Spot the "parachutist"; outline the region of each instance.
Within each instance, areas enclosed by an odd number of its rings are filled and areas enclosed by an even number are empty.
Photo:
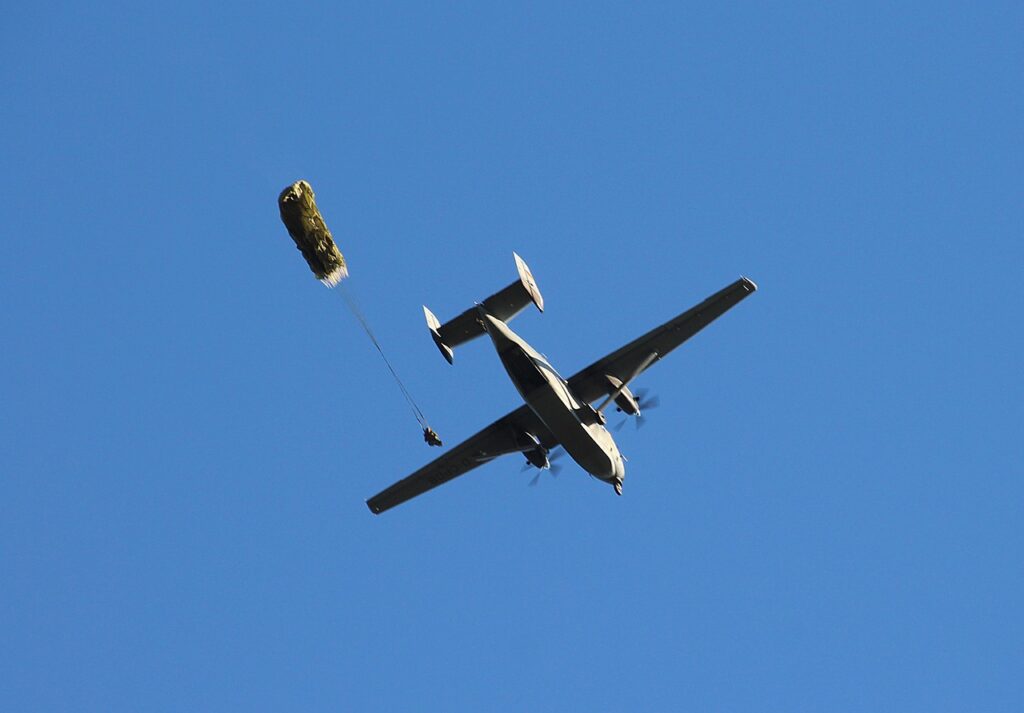
[[[424,441],[431,446],[442,446],[443,444],[437,433],[432,429],[426,426],[423,431]]]

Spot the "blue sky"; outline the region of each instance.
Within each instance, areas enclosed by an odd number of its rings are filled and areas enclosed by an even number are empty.
[[[7,12],[0,46],[4,235],[0,264],[0,629],[0,706],[7,710],[405,710],[1020,711],[1024,652],[1020,320],[1024,11],[1020,4],[703,4],[218,4],[182,2],[172,7],[32,3]],[[761,290],[639,379],[662,398],[647,427],[618,437],[629,462],[624,498],[572,467],[530,489],[516,457],[496,462],[377,518],[363,500],[431,458],[407,405],[342,300],[313,280],[277,217],[276,194],[297,178],[307,178],[352,270],[349,282],[393,361],[442,438],[454,443],[521,403],[487,342],[465,345],[450,368],[427,337],[420,304],[446,319],[514,278],[513,249],[528,261],[546,299],[546,313],[525,312],[513,325],[567,375],[744,274]]]

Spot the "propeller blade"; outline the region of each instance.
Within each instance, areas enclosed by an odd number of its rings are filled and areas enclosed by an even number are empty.
[[[660,404],[660,399],[657,394],[642,402],[642,409],[650,409],[657,408]]]
[[[636,391],[634,395],[639,409],[639,413],[636,419],[636,427],[638,431],[645,422],[644,412],[648,410],[657,408],[660,404],[660,398],[655,394],[650,394],[649,389],[643,388]]]
[[[535,486],[538,484],[541,474],[546,470],[550,472],[553,477],[556,477],[562,466],[554,463],[564,457],[565,453],[564,449],[557,446],[548,452],[548,467],[543,469],[538,468],[528,461],[522,468],[521,473],[534,468],[537,472],[528,484],[530,486]]]

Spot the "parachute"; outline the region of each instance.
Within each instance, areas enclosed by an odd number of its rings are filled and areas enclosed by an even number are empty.
[[[348,277],[347,265],[315,203],[315,196],[311,186],[306,180],[300,180],[285,188],[279,195],[278,202],[281,218],[292,239],[316,278],[329,288],[337,286],[342,280]],[[431,446],[441,446],[442,442],[435,431],[430,428],[425,416],[387,358],[370,325],[355,299],[342,287],[340,291],[349,309],[358,321],[379,353],[411,408],[423,431],[424,441]]]
[[[316,205],[314,192],[310,184],[304,180],[299,180],[281,192],[278,201],[281,218],[298,249],[302,254],[316,278],[328,287],[332,287],[348,276],[346,263]]]

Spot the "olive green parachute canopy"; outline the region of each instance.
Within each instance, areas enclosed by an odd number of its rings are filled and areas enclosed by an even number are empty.
[[[310,184],[304,180],[299,180],[281,192],[278,200],[281,218],[297,247],[302,254],[316,278],[329,287],[333,287],[349,275],[346,263],[316,205],[314,193]]]

